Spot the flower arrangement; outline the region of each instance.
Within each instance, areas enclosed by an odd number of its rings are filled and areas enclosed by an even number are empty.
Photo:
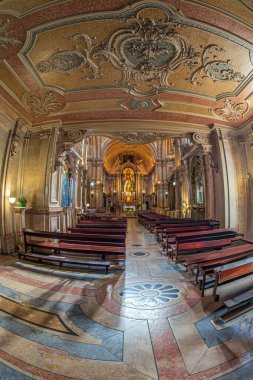
[[[17,200],[17,203],[19,207],[26,207],[27,203],[27,199],[23,197],[19,197]]]

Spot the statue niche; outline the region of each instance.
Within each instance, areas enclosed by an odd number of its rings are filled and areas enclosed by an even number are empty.
[[[135,200],[135,182],[136,184],[135,177],[135,172],[132,168],[128,167],[126,167],[122,172],[122,192],[123,198],[127,204]]]

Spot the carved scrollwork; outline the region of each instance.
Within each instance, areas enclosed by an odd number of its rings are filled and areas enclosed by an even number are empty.
[[[194,142],[198,144],[210,144],[209,140],[209,136],[205,134],[196,132],[195,134],[194,132],[192,137]]]
[[[158,81],[161,86],[169,86],[173,84],[168,83],[169,75],[184,66],[194,67],[198,55],[186,39],[176,31],[177,25],[173,25],[166,15],[164,20],[143,19],[138,13],[135,22],[127,29],[117,30],[110,38],[107,44],[107,48],[103,51],[103,55],[118,69],[122,71],[122,80],[126,83],[131,79],[144,82]]]
[[[245,76],[238,72],[237,73],[234,67],[229,60],[225,61],[217,58],[216,54],[218,53],[225,52],[225,50],[217,45],[212,44],[205,47],[200,56],[200,64],[191,75],[191,76],[188,80],[194,85],[202,85],[202,79],[206,77],[207,78],[211,78],[213,82],[222,81],[228,81],[239,82],[243,81],[244,77]],[[203,71],[204,72],[204,77],[203,74],[199,80],[199,77]]]
[[[93,80],[104,74],[104,64],[110,64],[121,73],[121,78],[117,83],[127,88],[130,92],[135,94],[152,95],[174,85],[169,79],[172,74],[186,67],[189,69],[189,78],[185,78],[193,85],[202,85],[204,78],[210,78],[213,82],[222,81],[242,82],[244,75],[237,71],[231,62],[218,57],[225,49],[215,44],[210,44],[205,47],[200,47],[199,51],[195,50],[184,34],[179,32],[179,28],[187,27],[184,19],[168,10],[159,8],[163,16],[159,18],[153,18],[143,17],[143,7],[146,12],[149,8],[152,15],[152,8],[145,5],[136,13],[131,18],[122,16],[126,22],[124,26],[113,31],[106,41],[96,43],[96,37],[92,37],[87,34],[80,33],[67,36],[68,40],[75,41],[75,45],[71,45],[69,49],[53,51],[46,59],[36,64],[36,69],[43,74],[53,72],[64,74],[70,74],[77,69],[83,74],[81,78],[86,81]],[[142,109],[146,109],[149,105],[145,103],[135,103]]]
[[[34,94],[25,93],[23,97],[23,102],[30,108],[32,115],[36,118],[43,116],[49,115],[51,112],[55,112],[60,110],[64,107],[65,103],[65,101],[61,95],[51,92],[48,92],[41,94],[42,93]]]
[[[93,43],[93,39],[85,34],[74,34],[67,38],[75,41],[79,41],[83,45],[81,51],[75,50],[63,51],[59,50],[54,53],[46,60],[40,62],[37,66],[38,71],[45,73],[51,72],[66,73],[70,73],[74,70],[82,68],[84,69],[87,68],[91,70],[91,74],[87,75],[82,78],[88,80],[97,77],[100,73],[99,68],[94,59],[96,57],[95,53],[97,48]]]
[[[150,132],[118,132],[113,134],[113,136],[122,140],[130,144],[147,144],[155,141],[159,139],[163,139],[168,138],[170,137],[168,133]]]
[[[217,108],[215,109],[215,113],[223,118],[223,119],[235,122],[240,118],[243,118],[243,114],[247,108],[244,103],[232,103],[232,100],[227,98],[224,101],[224,106],[219,108]]]
[[[4,20],[0,20],[0,48],[5,49],[7,49],[7,46],[10,45],[14,46],[15,45],[21,43],[21,41],[12,35],[13,31],[11,30],[10,29],[10,20],[8,19]]]
[[[56,153],[55,169],[56,171],[57,167],[61,166],[65,156],[66,152],[68,152],[85,137],[86,130],[64,129],[63,127],[59,132],[57,144]]]

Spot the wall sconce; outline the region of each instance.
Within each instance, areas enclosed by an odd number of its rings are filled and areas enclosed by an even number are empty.
[[[175,186],[176,186],[176,182],[177,181],[173,180],[172,185]]]
[[[90,184],[91,187],[94,187],[95,183],[93,179]]]
[[[87,209],[90,205],[88,202],[86,205]]]
[[[91,196],[93,197],[94,193],[93,189],[91,192]]]
[[[117,194],[117,190],[114,190],[113,194],[114,193],[115,196]]]
[[[143,190],[142,192],[143,196],[145,194],[145,190]]]
[[[182,203],[183,208],[186,208],[187,206],[187,204],[184,200]]]
[[[165,191],[165,196],[168,197],[168,191]]]
[[[16,201],[16,198],[14,197],[9,197],[9,202],[12,206]]]

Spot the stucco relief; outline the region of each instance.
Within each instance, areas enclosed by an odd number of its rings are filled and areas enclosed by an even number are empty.
[[[204,48],[200,54],[199,62],[200,64],[191,75],[189,81],[194,85],[203,85],[203,78],[210,78],[214,82],[221,81],[225,81],[240,82],[244,79],[244,75],[236,71],[230,60],[226,61],[219,59],[217,55],[226,51],[221,47],[214,44],[210,44]]]
[[[214,110],[216,114],[223,118],[223,119],[235,122],[239,119],[244,117],[243,116],[244,112],[246,111],[247,107],[248,106],[243,103],[232,103],[232,100],[228,98],[227,97],[224,101],[224,106],[219,108],[217,108]]]
[[[65,102],[64,98],[60,95],[53,92],[45,92],[47,93],[43,93],[33,94],[25,93],[23,97],[23,101],[30,109],[32,114],[35,118],[39,118],[39,117],[48,115],[53,112],[56,112],[60,110],[65,106]]]
[[[84,33],[71,34],[65,37],[69,40],[74,41],[69,50],[58,50],[54,52],[46,59],[36,64],[36,69],[43,74],[51,72],[71,75],[73,71],[79,70],[82,74],[81,80],[89,81],[104,75],[108,63],[121,72],[121,79],[114,83],[126,86],[134,93],[150,95],[158,93],[160,89],[169,88],[175,84],[170,79],[172,74],[186,67],[189,72],[189,78],[184,78],[193,85],[202,85],[204,78],[210,79],[214,82],[225,81],[240,82],[244,79],[244,75],[237,71],[229,60],[224,60],[218,56],[226,50],[215,44],[200,47],[199,52],[191,45],[187,37],[180,33],[180,28],[186,28],[184,22],[163,10],[163,18],[155,19],[142,16],[142,11],[137,12],[136,16],[127,21],[122,28],[116,30],[104,41],[96,42],[96,38]],[[145,109],[144,103],[142,109]]]
[[[20,20],[13,16],[9,15],[2,14],[0,17],[0,59],[6,58],[13,54],[18,52],[21,48],[25,39],[26,34],[22,24]]]
[[[147,144],[155,141],[159,139],[162,139],[169,138],[169,134],[168,133],[150,132],[118,132],[113,134],[113,136],[131,144]]]

